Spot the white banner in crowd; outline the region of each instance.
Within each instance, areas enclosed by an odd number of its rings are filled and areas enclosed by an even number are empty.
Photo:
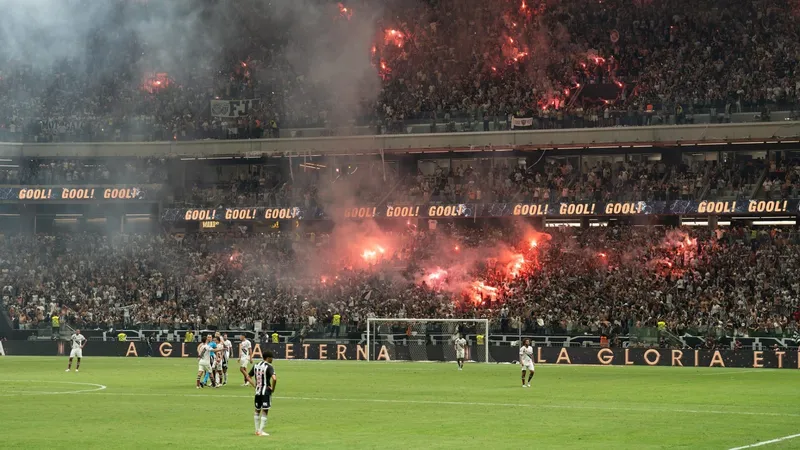
[[[529,127],[533,126],[533,118],[520,118],[512,117],[511,124],[511,128],[513,129],[517,127]]]
[[[248,115],[251,111],[254,108],[258,105],[259,99],[245,99],[241,100],[211,100],[211,115],[218,117],[239,117]]]

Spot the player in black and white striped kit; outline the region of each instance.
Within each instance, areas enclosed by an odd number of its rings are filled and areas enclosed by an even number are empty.
[[[256,436],[270,436],[264,430],[267,422],[267,418],[271,404],[271,396],[275,389],[277,380],[274,369],[272,365],[273,355],[271,351],[264,352],[264,360],[254,365],[249,374],[250,378],[249,382],[255,389],[255,396],[254,400],[255,408],[254,418],[255,432]]]

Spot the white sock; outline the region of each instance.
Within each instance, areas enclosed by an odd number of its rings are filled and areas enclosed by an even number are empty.
[[[254,414],[254,417],[255,431],[258,432],[260,431],[259,424],[259,414]]]
[[[262,431],[263,432],[265,427],[267,423],[267,416],[262,416],[261,418],[260,427],[259,431]]]

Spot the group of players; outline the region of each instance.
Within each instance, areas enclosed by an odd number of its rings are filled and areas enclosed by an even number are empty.
[[[252,343],[242,334],[240,340],[239,368],[245,382],[241,385],[255,387],[254,410],[255,435],[260,436],[270,436],[264,430],[266,426],[268,414],[271,404],[271,395],[275,390],[277,379],[273,365],[273,354],[269,351],[264,352],[263,360],[250,367],[253,362]],[[196,389],[202,389],[210,383],[214,389],[226,385],[228,380],[228,361],[232,354],[233,346],[227,335],[217,332],[214,336],[208,334],[198,347],[198,370],[196,380]],[[522,387],[529,387],[535,372],[533,350],[530,339],[525,339],[520,347],[520,363],[522,370]],[[67,372],[71,370],[73,358],[77,358],[76,372],[78,373],[86,338],[76,329],[70,338],[71,348]],[[462,370],[466,357],[467,341],[460,333],[454,341],[458,371]]]
[[[221,335],[218,331],[212,338],[211,334],[207,335],[205,341],[198,346],[198,356],[199,362],[196,386],[198,390],[210,384],[211,387],[218,388],[227,384],[228,361],[231,355],[232,347],[232,343],[228,338],[227,334]],[[245,377],[245,387],[247,384],[247,378]],[[246,339],[242,335],[242,339]]]
[[[252,344],[245,336],[241,334],[239,365],[244,382],[242,386],[251,386],[255,388],[254,407],[254,415],[255,435],[260,436],[270,436],[264,430],[266,426],[268,414],[271,404],[271,395],[275,390],[277,379],[273,366],[273,354],[269,351],[264,352],[263,359],[250,367],[253,362]],[[226,385],[228,380],[228,362],[233,353],[233,346],[227,335],[217,332],[213,337],[210,333],[198,347],[198,371],[196,381],[196,388],[201,389],[209,384],[215,388]],[[67,372],[71,370],[73,359],[77,359],[76,370],[78,373],[82,357],[82,351],[87,341],[78,329],[70,336],[71,350],[68,363]]]
[[[255,435],[260,436],[270,436],[264,430],[266,426],[268,414],[271,404],[271,396],[275,389],[277,382],[277,378],[272,364],[273,354],[269,351],[264,352],[263,359],[252,366],[249,371],[247,370],[253,362],[252,344],[245,336],[241,334],[239,363],[240,371],[243,376],[244,382],[242,386],[251,386],[255,388],[254,407],[254,415]],[[211,334],[207,335],[205,341],[198,346],[198,371],[196,381],[196,388],[201,389],[206,386],[209,379],[212,386],[216,388],[227,384],[228,361],[232,354],[232,344],[228,339],[228,335],[217,332],[212,338]]]

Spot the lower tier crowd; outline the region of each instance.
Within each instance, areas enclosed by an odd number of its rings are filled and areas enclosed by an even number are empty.
[[[791,336],[798,331],[800,314],[800,236],[794,230],[761,228],[675,229],[660,227],[614,227],[548,229],[548,234],[521,227],[478,229],[441,225],[435,230],[418,231],[413,225],[402,231],[337,230],[330,234],[286,234],[100,235],[90,234],[5,236],[0,242],[0,281],[3,305],[17,328],[28,329],[48,326],[53,315],[72,326],[84,328],[137,327],[148,329],[223,327],[252,328],[255,321],[316,331],[330,324],[333,314],[339,314],[345,329],[363,329],[368,317],[489,318],[506,328],[519,328],[538,333],[624,333],[635,327],[654,327],[662,320],[671,332],[746,336],[773,334]]]

